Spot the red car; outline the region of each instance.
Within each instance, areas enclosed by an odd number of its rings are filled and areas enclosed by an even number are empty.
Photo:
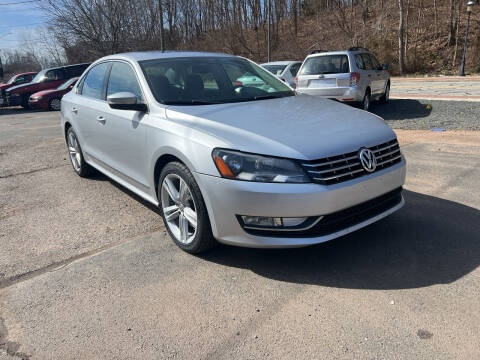
[[[40,71],[30,83],[15,86],[5,91],[5,95],[6,101],[9,106],[15,106],[20,105],[25,108],[29,108],[29,101],[30,95],[44,90],[55,89],[66,81],[74,77],[79,77],[90,64],[87,63],[83,64],[79,64],[47,69]]]
[[[62,97],[71,90],[77,81],[79,77],[75,77],[65,82],[57,88],[38,92],[31,95],[29,99],[29,107],[32,109],[53,110],[58,111],[60,110],[61,100]]]
[[[5,83],[0,83],[0,106],[5,105],[6,105],[5,96],[5,91],[11,87],[31,82],[34,77],[35,77],[37,73],[35,72],[25,72],[27,73],[23,73],[17,74],[13,76]]]

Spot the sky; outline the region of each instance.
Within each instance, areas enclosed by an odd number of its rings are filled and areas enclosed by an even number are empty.
[[[0,0],[0,49],[15,49],[21,47],[23,42],[28,40],[32,41],[38,37],[37,32],[44,26],[46,19],[42,10],[38,8],[39,0],[35,0],[26,2],[28,0]]]

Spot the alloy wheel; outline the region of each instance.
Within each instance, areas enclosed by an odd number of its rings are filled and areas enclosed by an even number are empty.
[[[68,134],[68,149],[71,161],[74,168],[76,172],[80,172],[81,168],[81,153],[78,141],[74,132],[70,131]]]
[[[60,99],[52,99],[50,102],[50,108],[55,111],[59,111],[61,107],[61,103]]]
[[[161,190],[161,198],[162,208],[165,220],[171,232],[180,243],[189,244],[193,241],[197,232],[197,208],[190,189],[186,182],[178,175],[171,173],[163,179]]]

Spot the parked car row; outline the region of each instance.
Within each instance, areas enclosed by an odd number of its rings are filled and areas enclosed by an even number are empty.
[[[42,70],[38,73],[28,73],[18,74],[14,76],[5,84],[0,85],[1,94],[0,106],[21,106],[27,109],[29,108],[59,110],[61,97],[72,88],[76,80],[90,64],[84,63]]]
[[[389,100],[390,86],[390,79],[387,64],[380,65],[374,54],[364,47],[353,47],[344,51],[327,51],[317,50],[308,55],[302,63],[293,61],[277,62],[262,64],[263,67],[294,88],[299,92],[318,97],[334,99],[343,102],[361,105],[364,110],[369,110],[372,100],[380,100],[383,104]]]

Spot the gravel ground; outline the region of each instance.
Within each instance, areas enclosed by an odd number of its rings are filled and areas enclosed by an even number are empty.
[[[384,105],[378,103],[374,103],[371,110],[374,113],[384,118],[391,127],[398,129],[427,130],[433,128],[440,128],[448,130],[480,130],[480,102],[443,101],[391,99],[388,104]],[[430,108],[426,107],[430,104]]]

